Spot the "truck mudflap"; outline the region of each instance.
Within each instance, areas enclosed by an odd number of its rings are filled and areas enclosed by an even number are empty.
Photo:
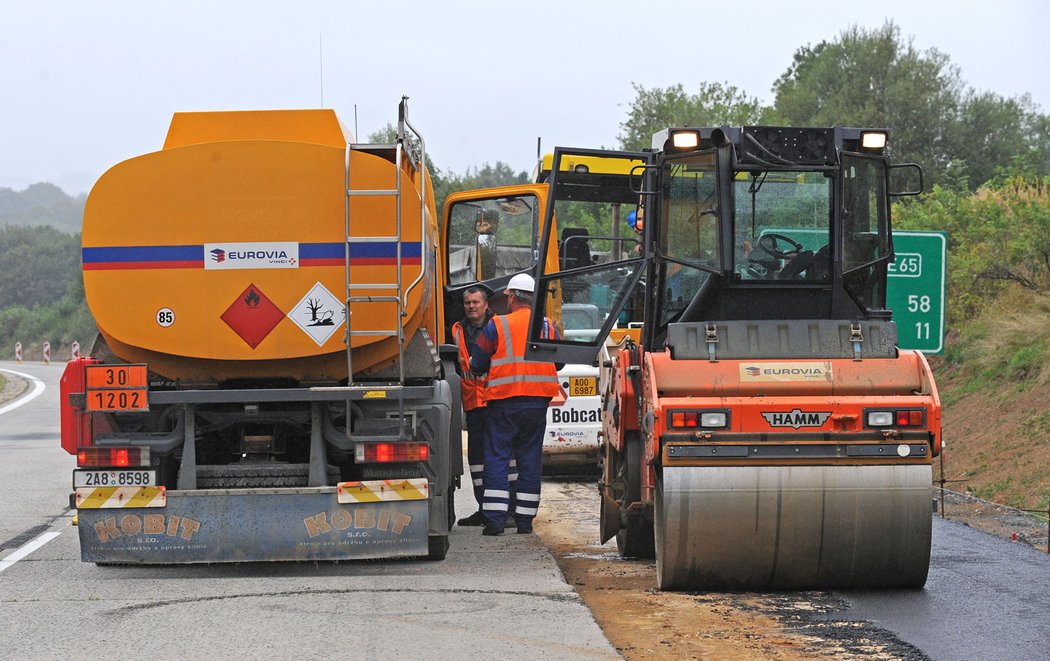
[[[666,467],[657,485],[655,504],[656,569],[660,589],[713,590],[783,590],[843,588],[921,588],[926,582],[931,550],[931,467],[927,465],[704,467]]]
[[[83,561],[105,564],[175,564],[231,562],[369,559],[428,555],[429,491],[427,479],[409,479],[341,483],[335,487],[272,489],[224,489],[169,492],[160,487],[109,487],[77,490],[79,532]]]

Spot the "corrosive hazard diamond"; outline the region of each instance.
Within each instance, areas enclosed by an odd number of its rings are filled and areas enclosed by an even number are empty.
[[[240,337],[254,349],[258,346],[286,315],[253,284],[252,284],[230,305],[220,318]]]
[[[290,318],[320,346],[324,345],[336,330],[343,325],[345,319],[344,304],[337,298],[318,281],[314,286],[289,313]]]

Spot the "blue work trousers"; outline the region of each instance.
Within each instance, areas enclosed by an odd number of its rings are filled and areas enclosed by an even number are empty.
[[[474,496],[480,512],[484,501],[483,497],[484,457],[484,438],[486,431],[487,407],[480,407],[465,412],[467,431],[467,455]],[[513,509],[515,484],[517,478],[516,461],[512,459],[510,463],[510,472],[508,476],[510,487],[510,504]]]
[[[488,523],[493,526],[503,526],[509,513],[513,513],[518,524],[531,522],[538,510],[541,483],[543,438],[546,425],[546,407],[529,402],[523,404],[512,400],[489,400],[487,407],[484,446],[483,496],[482,511]],[[512,461],[516,462],[517,472],[514,503],[512,504],[508,476]]]

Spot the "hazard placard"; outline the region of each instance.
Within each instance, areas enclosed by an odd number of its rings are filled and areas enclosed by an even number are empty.
[[[308,335],[320,346],[324,345],[337,329],[341,327],[345,320],[344,304],[337,298],[321,283],[317,282],[289,313],[289,317]]]

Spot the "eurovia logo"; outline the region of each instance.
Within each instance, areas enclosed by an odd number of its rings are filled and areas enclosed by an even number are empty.
[[[205,244],[204,249],[212,258],[205,262],[205,269],[253,269],[298,268],[299,256],[299,244],[295,242],[251,242],[244,243]]]
[[[830,382],[832,378],[832,365],[831,361],[783,362],[741,363],[739,367],[740,381],[747,382],[815,382],[821,381]]]

